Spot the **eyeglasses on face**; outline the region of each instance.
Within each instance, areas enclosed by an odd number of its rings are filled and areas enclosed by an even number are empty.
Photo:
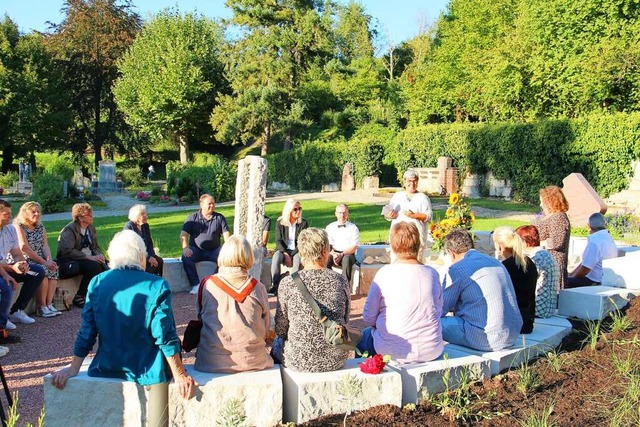
[[[296,207],[292,209],[294,212],[297,212],[302,210],[302,207]]]

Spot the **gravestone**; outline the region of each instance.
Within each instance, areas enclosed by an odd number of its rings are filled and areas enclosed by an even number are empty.
[[[462,185],[461,192],[464,197],[473,198],[480,198],[481,194],[480,193],[480,178],[478,174],[467,173],[464,180]]]
[[[97,189],[99,193],[115,192],[117,188],[116,183],[116,165],[114,161],[99,161],[99,174],[98,185]]]
[[[262,229],[264,220],[267,173],[267,160],[259,156],[248,156],[238,162],[238,168],[236,186],[234,227],[234,233],[244,236],[252,246],[254,258],[254,264],[248,274],[260,279],[263,259],[262,243]]]
[[[355,189],[355,179],[353,173],[353,163],[345,163],[342,174],[342,180],[341,191],[351,191]]]
[[[572,173],[563,179],[563,192],[569,204],[568,216],[573,227],[586,227],[590,215],[597,212],[604,214],[608,207],[581,173]]]

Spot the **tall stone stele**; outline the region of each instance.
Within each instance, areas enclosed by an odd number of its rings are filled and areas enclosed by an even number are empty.
[[[252,246],[254,258],[254,264],[248,274],[259,279],[261,275],[261,268],[263,260],[262,245],[262,231],[264,220],[267,173],[267,160],[258,156],[248,156],[238,162],[238,168],[236,185],[235,206],[234,233],[244,236]]]

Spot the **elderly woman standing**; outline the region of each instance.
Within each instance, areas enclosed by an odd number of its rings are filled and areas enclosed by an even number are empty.
[[[560,290],[566,286],[568,273],[567,272],[569,243],[570,239],[571,226],[567,213],[569,207],[566,199],[561,189],[556,186],[549,186],[540,190],[540,205],[543,210],[544,216],[538,225],[539,236],[541,241],[546,241],[545,247],[557,262],[560,269]]]
[[[160,276],[163,274],[163,259],[156,254],[154,248],[149,225],[148,222],[148,215],[146,205],[138,204],[130,208],[128,216],[129,220],[124,226],[123,230],[131,230],[137,233],[144,241],[147,253],[147,259],[146,272]]]
[[[276,224],[276,251],[273,256],[271,266],[272,283],[271,292],[277,294],[281,276],[281,264],[292,267],[291,273],[295,272],[299,270],[301,261],[298,251],[298,241],[300,232],[308,227],[308,223],[302,216],[302,209],[301,205],[297,200],[290,198],[286,202],[283,208],[282,216],[277,219]]]
[[[536,266],[538,273],[538,277],[535,294],[535,317],[542,318],[550,317],[554,314],[556,309],[559,290],[560,269],[556,261],[550,253],[540,247],[540,240],[538,230],[534,225],[526,225],[517,228],[516,231],[525,244],[525,252],[529,256]]]
[[[428,233],[427,225],[432,216],[432,210],[430,200],[426,195],[417,191],[419,178],[417,172],[412,169],[408,169],[403,176],[405,191],[395,193],[392,198],[389,204],[384,207],[382,213],[385,218],[391,221],[391,227],[400,222],[409,222],[415,224],[420,234],[421,247],[418,256],[418,260],[422,260],[427,241]]]
[[[84,307],[89,282],[98,274],[108,269],[104,256],[98,242],[96,229],[93,225],[93,214],[91,206],[87,203],[77,203],[72,208],[72,221],[63,228],[58,238],[57,262],[59,267],[59,275],[61,279],[71,278],[81,274],[83,276],[78,290],[73,300],[73,304],[80,308]]]
[[[364,329],[362,338],[357,347],[361,353],[389,355],[395,360],[401,363],[427,362],[438,358],[444,350],[442,335],[441,316],[443,303],[442,292],[438,274],[434,269],[419,262],[417,258],[421,243],[418,229],[414,224],[401,222],[392,226],[390,238],[392,250],[396,257],[394,263],[384,267],[376,274],[369,290],[363,312],[363,320],[369,327]]]
[[[48,245],[45,227],[41,223],[41,206],[36,202],[31,201],[23,204],[20,209],[18,214],[14,221],[14,225],[17,235],[20,249],[26,257],[28,261],[36,263],[42,266],[45,270],[45,276],[36,296],[38,308],[36,313],[42,317],[54,317],[63,314],[52,305],[58,278],[58,266],[52,259],[51,251]]]
[[[134,231],[126,230],[116,233],[108,248],[112,269],[95,277],[91,282],[82,314],[82,323],[75,342],[73,359],[70,366],[53,373],[52,384],[62,390],[69,378],[78,374],[83,362],[99,337],[98,349],[88,369],[88,375],[92,377],[118,378],[150,387],[150,403],[156,407],[149,410],[149,425],[168,425],[167,406],[168,394],[167,383],[173,377],[183,398],[193,397],[195,382],[185,371],[180,356],[180,341],[177,334],[171,304],[171,291],[167,282],[163,279],[145,272],[146,254],[144,241]]]
[[[308,372],[323,372],[342,369],[350,353],[334,347],[325,340],[322,326],[292,278],[287,277],[282,280],[275,316],[275,328],[277,336],[272,349],[272,354],[275,360],[297,371]],[[326,267],[330,251],[327,233],[323,229],[309,228],[300,233],[298,245],[304,268],[299,274],[300,278],[321,309],[322,315],[345,325],[349,321],[350,303],[349,286],[344,276]]]
[[[219,272],[209,277],[202,292],[202,306],[196,306],[201,315],[203,325],[196,355],[195,370],[205,372],[237,372],[267,369],[273,367],[273,361],[266,349],[266,338],[270,323],[270,312],[268,298],[265,286],[254,278],[248,275],[248,270],[253,266],[253,254],[249,242],[241,236],[233,235],[223,244],[218,259]]]

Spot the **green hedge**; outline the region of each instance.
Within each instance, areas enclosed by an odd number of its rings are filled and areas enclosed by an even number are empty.
[[[201,153],[194,156],[194,161],[187,165],[182,165],[176,161],[167,162],[167,191],[183,199],[196,200],[198,194],[209,193],[219,202],[234,200],[235,194],[236,166],[228,162],[221,156]]]

